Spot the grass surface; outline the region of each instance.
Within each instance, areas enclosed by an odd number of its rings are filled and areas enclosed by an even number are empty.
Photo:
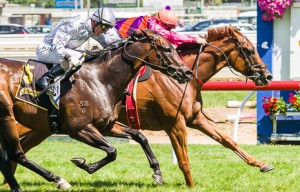
[[[192,192],[205,191],[217,192],[230,191],[251,192],[264,191],[268,192],[281,191],[287,192],[292,191],[300,191],[299,179],[300,177],[300,169],[299,158],[300,160],[299,146],[285,146],[263,145],[254,146],[242,145],[243,149],[258,159],[273,165],[276,169],[267,173],[260,173],[259,168],[249,166],[231,151],[219,145],[188,145],[192,173],[196,186],[194,189],[190,189],[185,186],[184,178],[178,166],[172,164],[172,150],[170,145],[160,145],[156,144],[151,146],[159,161],[164,178],[165,184],[161,186],[155,183],[151,177],[152,173],[142,149],[138,145],[123,143],[113,143],[118,151],[117,160],[91,175],[76,167],[69,160],[74,157],[82,157],[86,158],[88,163],[92,163],[106,156],[104,152],[74,141],[68,142],[50,141],[46,141],[39,146],[35,148],[27,154],[28,159],[32,160],[69,181],[72,186],[71,191],[84,191],[135,192],[147,191],[154,192],[177,192],[194,191]],[[49,183],[41,177],[33,173],[22,167],[19,167],[16,174],[16,178],[24,191],[58,191],[53,183]],[[0,191],[10,191],[6,188],[0,187]]]
[[[251,92],[248,91],[202,91],[201,94],[202,92],[203,103],[205,108],[214,107],[225,107],[227,106],[227,102],[231,100],[239,101],[243,101],[246,96]],[[255,94],[248,100],[251,101],[256,101],[256,94]]]

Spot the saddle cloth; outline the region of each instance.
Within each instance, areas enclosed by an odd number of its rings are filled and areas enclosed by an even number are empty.
[[[139,82],[147,80],[151,75],[151,68],[147,66],[143,66],[127,86],[127,90],[130,94],[125,97],[126,112],[128,124],[131,128],[137,129],[141,129],[140,124],[137,107],[136,100],[136,90],[138,83]]]
[[[16,99],[17,99],[40,108],[47,111],[49,107],[49,98],[53,106],[58,109],[59,109],[60,92],[60,81],[56,82],[52,89],[53,93],[52,95],[48,95],[44,94],[39,97],[40,98],[35,100],[35,98],[42,90],[36,83],[39,78],[46,72],[47,72],[51,65],[44,64],[34,60],[28,60],[26,64],[23,67],[23,72],[21,76],[20,82],[17,93],[16,94]]]

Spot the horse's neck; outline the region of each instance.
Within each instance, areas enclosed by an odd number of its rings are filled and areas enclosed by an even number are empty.
[[[196,74],[196,69],[198,73],[198,78],[200,83],[201,82],[205,83],[218,72],[223,68],[227,66],[227,62],[226,59],[222,53],[214,48],[214,51],[210,51],[204,50],[200,55],[199,61],[197,65],[199,66],[197,68],[195,64],[197,58],[197,54],[195,54],[187,56],[193,58],[188,60],[193,61],[188,64],[191,68],[193,67],[194,74]],[[225,54],[228,58],[229,53],[234,49],[229,49],[223,45],[224,46],[218,46]],[[208,47],[208,49],[212,49],[210,48]]]
[[[201,82],[205,83],[209,80],[217,73],[223,68],[226,66],[226,61],[224,60],[221,61],[216,63],[212,61],[210,62],[206,62],[202,64],[199,65],[198,72],[198,78],[199,78]]]

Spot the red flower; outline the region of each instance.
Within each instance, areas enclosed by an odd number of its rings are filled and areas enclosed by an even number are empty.
[[[288,101],[290,102],[290,106],[296,111],[300,111],[300,94],[298,93],[294,95],[295,94],[291,93],[290,92]]]
[[[287,108],[286,104],[282,98],[272,97],[267,97],[269,98],[264,97],[263,100],[263,106],[264,112],[268,115],[272,115],[276,113],[285,113]]]

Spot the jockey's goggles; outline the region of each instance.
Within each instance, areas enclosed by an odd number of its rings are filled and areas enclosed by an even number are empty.
[[[101,24],[101,29],[104,31],[106,31],[112,28],[112,26],[111,25]]]

